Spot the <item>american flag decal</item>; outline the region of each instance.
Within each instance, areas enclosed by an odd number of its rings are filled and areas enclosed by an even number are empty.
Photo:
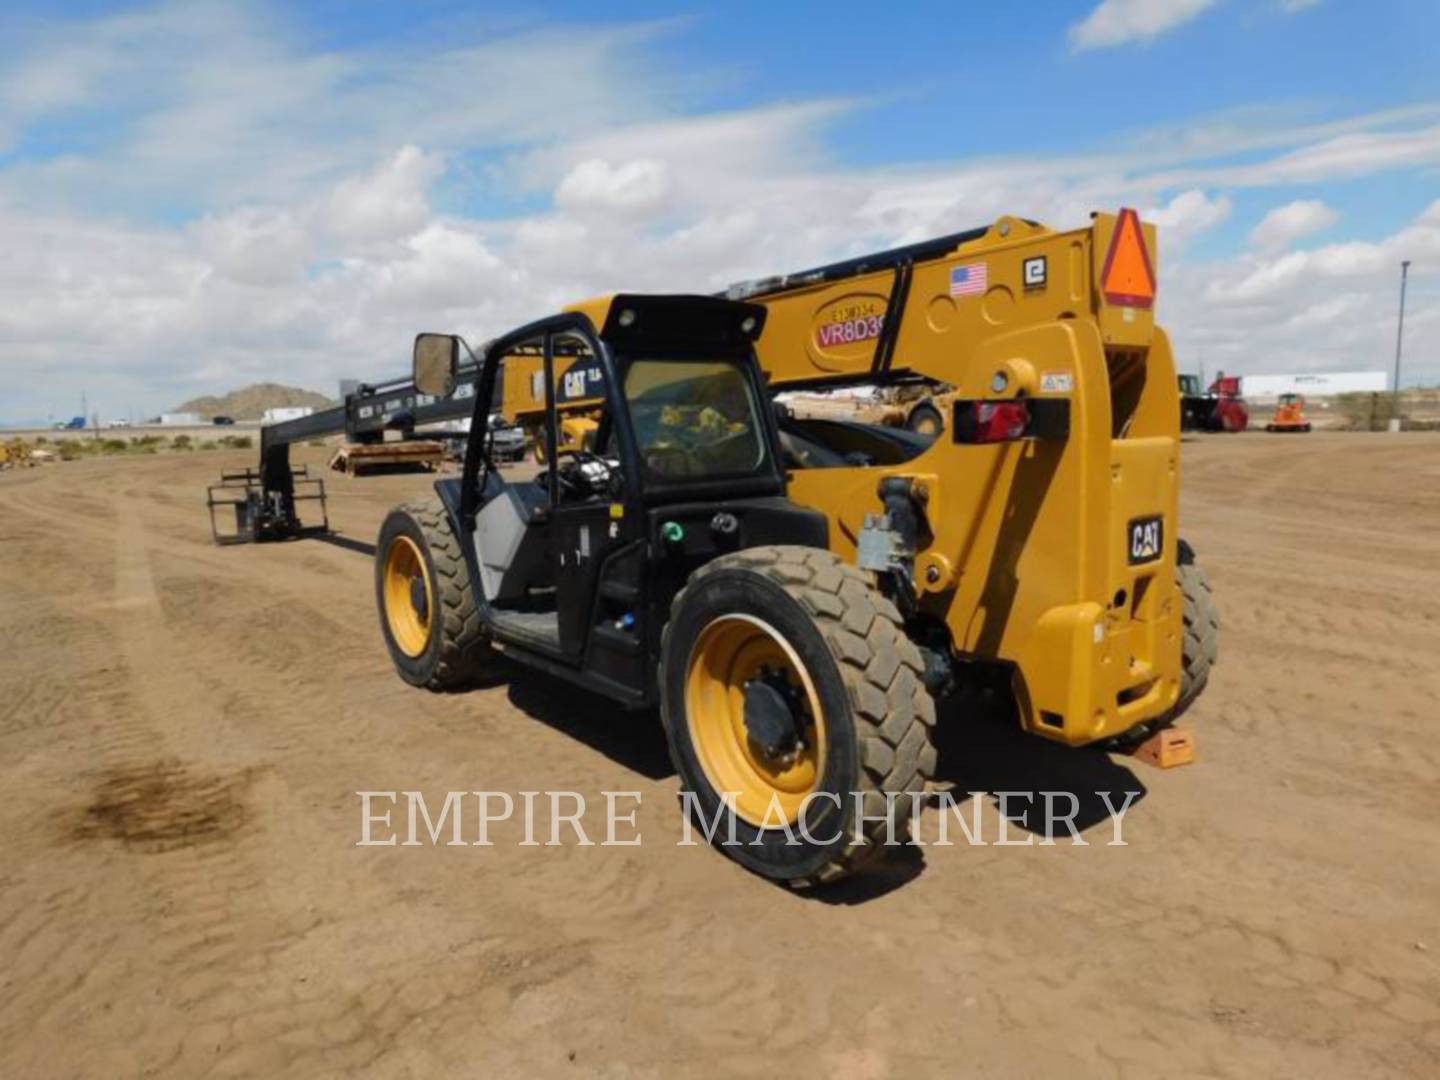
[[[952,267],[950,274],[950,295],[954,297],[983,294],[987,287],[987,270],[985,262]]]

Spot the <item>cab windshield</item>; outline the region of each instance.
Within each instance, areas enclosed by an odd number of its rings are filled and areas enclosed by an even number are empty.
[[[755,473],[765,462],[765,449],[756,402],[742,366],[732,361],[639,359],[632,361],[625,373],[624,390],[636,437],[641,463],[647,478],[662,482]]]

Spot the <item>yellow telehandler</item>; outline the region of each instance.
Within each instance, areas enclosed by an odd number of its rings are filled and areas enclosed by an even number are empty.
[[[210,504],[235,506],[238,539],[271,540],[306,534],[296,509],[313,481],[289,464],[288,445],[321,432],[471,417],[462,472],[435,481],[433,497],[392,509],[376,542],[375,585],[384,638],[399,675],[418,687],[455,688],[483,673],[496,653],[639,709],[658,706],[681,784],[721,851],[756,873],[800,887],[842,877],[902,830],[916,794],[934,777],[936,699],[978,681],[1007,691],[1023,729],[1063,745],[1138,743],[1166,727],[1201,694],[1217,656],[1218,618],[1203,571],[1177,532],[1180,412],[1170,340],[1154,320],[1156,232],[1129,209],[1063,233],[1011,216],[979,229],[734,288],[725,297],[616,295],[585,302],[490,341],[476,353],[456,335],[419,334],[410,382],[381,385],[328,413],[265,429],[259,468],[235,475]],[[779,392],[869,385],[918,389],[941,418],[928,432],[790,414],[772,400]],[[545,465],[533,479],[501,475],[485,436],[496,403],[511,420],[521,412],[539,421]],[[593,421],[591,437],[563,440],[566,418]]]

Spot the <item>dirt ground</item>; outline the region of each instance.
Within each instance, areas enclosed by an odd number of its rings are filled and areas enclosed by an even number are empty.
[[[369,547],[385,507],[425,487],[418,477],[331,479],[334,540],[224,549],[211,546],[202,487],[221,465],[248,463],[245,452],[85,462],[0,474],[0,776],[6,808],[0,854],[0,1076],[761,1076],[1440,1076],[1440,541],[1440,435],[1250,435],[1186,441],[1182,529],[1211,573],[1224,615],[1222,658],[1208,694],[1185,721],[1198,735],[1198,764],[1162,773],[1121,757],[1059,749],[946,709],[942,770],[964,790],[1143,790],[1112,847],[1113,822],[1091,814],[1085,845],[928,847],[894,856],[873,875],[810,897],[765,884],[704,847],[683,847],[676,785],[657,723],[525,673],[465,695],[410,690],[393,674],[376,626]],[[589,835],[603,837],[603,791],[639,791],[639,847],[521,846],[518,825],[495,826],[495,846],[360,847],[360,790],[556,791],[585,793]],[[983,799],[985,837],[999,836],[994,800]]]

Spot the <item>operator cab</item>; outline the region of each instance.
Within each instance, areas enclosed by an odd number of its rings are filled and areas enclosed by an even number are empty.
[[[436,486],[455,507],[482,617],[496,639],[638,690],[649,680],[645,659],[657,621],[646,612],[657,573],[682,577],[726,543],[740,543],[741,521],[764,518],[766,501],[783,497],[785,482],[778,436],[752,346],[765,316],[757,306],[705,297],[621,297],[533,324],[487,345],[479,364],[475,410],[462,478]],[[499,381],[524,372],[528,396],[545,402],[536,465],[500,469],[485,433]],[[416,386],[423,376],[459,340],[445,335],[421,335],[416,344]],[[580,402],[600,416],[591,447],[562,440],[565,422]],[[688,535],[697,520],[708,528],[699,536]]]

